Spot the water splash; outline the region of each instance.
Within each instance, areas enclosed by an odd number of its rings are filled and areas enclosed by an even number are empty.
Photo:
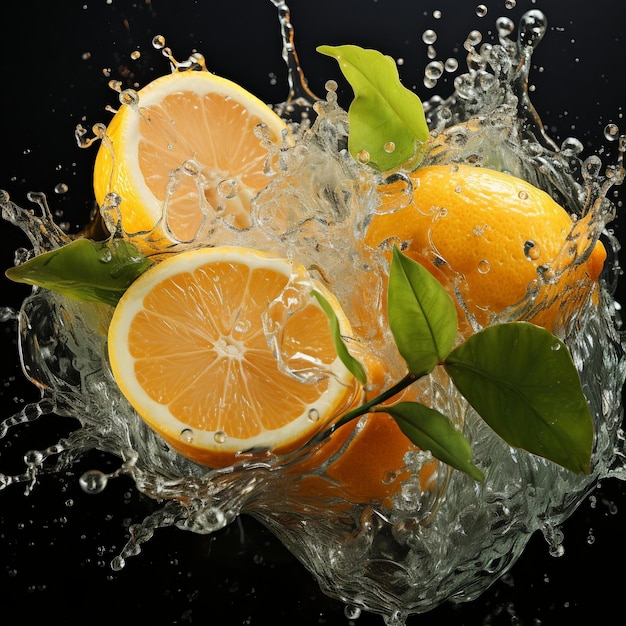
[[[117,571],[161,528],[173,526],[201,534],[214,533],[245,511],[270,528],[313,573],[328,594],[346,601],[353,619],[361,609],[382,613],[388,625],[401,626],[409,614],[426,611],[449,599],[460,602],[473,599],[512,565],[534,531],[543,531],[555,555],[563,548],[559,527],[602,477],[626,477],[620,391],[626,375],[626,364],[614,290],[619,270],[616,241],[605,228],[616,212],[607,192],[623,179],[624,139],[619,139],[619,161],[603,168],[597,156],[581,159],[581,142],[571,137],[558,146],[546,133],[528,97],[527,81],[532,53],[545,32],[545,17],[535,10],[523,18],[517,40],[510,38],[514,25],[498,20],[499,43],[484,48],[476,32],[467,38],[468,72],[457,78],[454,94],[446,100],[433,98],[425,104],[434,145],[427,158],[431,163],[466,162],[505,169],[549,191],[579,216],[574,229],[587,243],[564,257],[564,269],[583,259],[590,244],[602,235],[612,256],[604,275],[598,308],[588,305],[564,331],[594,416],[597,434],[590,477],[577,477],[537,457],[507,448],[451,390],[448,381],[434,377],[424,391],[440,411],[454,415],[470,437],[475,457],[488,477],[478,488],[461,472],[435,474],[436,489],[425,491],[414,480],[425,459],[405,459],[414,474],[394,496],[394,508],[352,501],[325,473],[340,447],[322,467],[310,462],[329,442],[281,459],[268,454],[244,458],[232,468],[208,471],[173,452],[130,408],[113,381],[104,353],[110,311],[106,307],[69,301],[53,293],[34,290],[17,313],[4,308],[3,319],[18,319],[22,363],[27,376],[42,389],[43,398],[2,422],[0,438],[38,420],[60,415],[78,418],[81,427],[48,449],[27,451],[23,473],[0,476],[0,489],[22,483],[29,491],[47,466],[61,472],[94,447],[117,456],[121,465],[109,474],[94,468],[81,475],[80,486],[90,493],[99,493],[115,476],[129,475],[141,492],[164,504],[145,520],[130,527],[130,539],[111,565]],[[365,164],[353,161],[346,153],[347,115],[338,105],[333,84],[323,101],[308,93],[295,51],[286,3],[272,0],[280,12],[285,57],[290,71],[290,91],[283,112],[294,103],[318,114],[313,124],[303,123],[293,147],[267,145],[271,185],[255,199],[255,228],[245,232],[223,231],[243,246],[266,241],[314,271],[337,294],[363,343],[373,343],[367,329],[376,328],[381,288],[370,279],[383,260],[360,245],[365,224],[378,203],[378,180]],[[43,196],[31,193],[37,212],[20,208],[4,193],[0,198],[3,217],[28,234],[33,250],[19,252],[19,260],[66,243],[70,236],[56,226]],[[176,71],[205,67],[201,55],[178,63],[162,37],[154,42]],[[354,287],[344,279],[348,275],[367,284],[372,303],[366,312],[354,299]],[[508,316],[517,317],[546,304],[534,292]],[[385,350],[390,338],[384,338],[372,347],[386,358],[392,376],[400,366]],[[411,199],[410,180],[401,176],[387,183],[408,182],[399,202],[402,207]],[[322,482],[317,492],[303,498],[303,486],[312,477]],[[620,129],[606,127],[607,140],[614,141]],[[537,253],[528,242],[527,255]]]

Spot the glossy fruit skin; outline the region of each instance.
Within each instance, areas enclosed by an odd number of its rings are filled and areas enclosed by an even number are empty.
[[[397,245],[424,260],[442,275],[455,294],[470,323],[475,329],[487,325],[498,315],[521,302],[530,287],[550,291],[547,307],[530,313],[530,320],[552,330],[563,317],[559,312],[565,298],[593,292],[607,255],[602,242],[597,242],[560,275],[554,268],[564,267],[562,254],[567,252],[568,239],[574,223],[570,215],[545,192],[516,177],[490,169],[459,164],[420,167],[411,174],[412,198],[406,206],[394,211],[393,204],[398,198],[382,189],[382,203],[369,224],[365,239],[371,247]]]

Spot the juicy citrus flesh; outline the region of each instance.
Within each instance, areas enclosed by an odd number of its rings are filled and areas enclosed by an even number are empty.
[[[218,215],[237,228],[248,228],[251,199],[270,182],[263,168],[269,152],[255,131],[261,128],[266,140],[279,144],[286,125],[267,105],[235,83],[206,71],[179,71],[157,78],[138,92],[136,104],[122,104],[107,127],[107,140],[103,141],[96,156],[94,171],[94,190],[99,206],[105,205],[107,193],[113,192],[122,198],[119,207],[122,229],[129,235],[152,232],[149,240],[153,248],[165,247],[173,242],[187,242],[201,238],[211,228],[211,219]]]
[[[312,371],[314,376],[305,381],[281,369],[272,346],[268,342],[263,321],[283,314],[272,307],[282,297],[295,295],[290,282],[295,270],[288,261],[245,248],[217,247],[178,253],[147,271],[129,288],[116,307],[109,331],[109,353],[112,372],[121,390],[140,416],[178,451],[201,464],[217,467],[232,464],[243,451],[261,448],[280,454],[295,450],[349,406],[358,390],[355,381],[337,357],[326,315],[307,290],[302,304],[280,321],[281,353],[286,364],[303,372]],[[311,279],[310,287],[319,290],[332,305],[346,334],[351,330],[334,297],[322,285]]]
[[[398,210],[388,210],[397,197],[388,193],[382,195],[382,205],[371,221],[366,234],[366,241],[372,248],[395,242],[412,254],[424,259],[441,274],[459,296],[464,309],[481,327],[489,324],[493,317],[523,300],[530,285],[541,283],[541,275],[548,272],[568,243],[573,221],[569,214],[545,192],[519,178],[490,169],[466,165],[454,164],[420,168],[410,175],[414,191],[411,202]],[[564,272],[553,281],[551,291],[557,294],[550,306],[531,320],[552,330],[563,300],[578,292],[592,290],[602,269],[607,252],[601,242],[597,242],[586,260],[569,271]]]

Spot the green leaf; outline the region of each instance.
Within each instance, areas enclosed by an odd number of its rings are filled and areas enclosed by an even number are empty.
[[[338,356],[342,362],[346,367],[361,384],[366,384],[366,373],[362,364],[350,354],[342,338],[340,326],[338,319],[328,300],[319,292],[314,289],[311,293],[317,300],[327,316],[328,317],[334,344]]]
[[[400,252],[398,248],[394,247],[389,279],[388,294],[388,319],[390,328],[399,351],[407,363],[410,371],[419,377],[428,373],[448,356],[455,342],[458,324],[457,312],[453,301],[440,283],[421,265]]]
[[[452,352],[445,360],[444,364],[455,385],[491,428],[509,444],[546,458],[576,473],[589,472],[593,439],[593,421],[581,385],[577,370],[565,345],[547,330],[526,322],[515,322],[491,326],[471,337]]]
[[[317,48],[318,52],[335,58],[354,92],[355,97],[348,110],[349,122],[348,148],[355,160],[361,160],[360,155],[366,152],[369,156],[368,164],[383,172],[405,164],[421,152],[420,144],[426,142],[429,132],[422,104],[418,96],[401,84],[396,64],[392,58],[377,51],[352,45],[332,46],[325,45]]]
[[[133,244],[121,239],[115,239],[104,242],[95,242],[83,237],[54,250],[36,256],[24,263],[6,271],[7,277],[14,281],[43,287],[77,300],[100,302],[114,306],[131,283],[151,265],[151,261],[144,257]]]
[[[463,435],[450,421],[447,417],[435,410],[418,403],[410,402],[401,402],[392,406],[380,408],[392,416],[404,434],[416,445],[423,450],[428,450],[439,460],[469,475],[476,480],[483,481],[484,476],[481,470],[472,463],[472,451],[469,443]]]

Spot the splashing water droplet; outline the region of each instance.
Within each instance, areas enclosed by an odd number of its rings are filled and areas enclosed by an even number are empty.
[[[488,8],[485,4],[481,4],[476,7],[475,11],[477,16],[482,17],[486,16],[488,12]]]
[[[430,29],[427,29],[422,35],[422,39],[424,43],[430,45],[434,44],[437,40],[437,34],[434,30]]]
[[[57,194],[61,195],[66,193],[69,189],[68,185],[64,183],[58,183],[54,188],[54,192]]]
[[[308,419],[312,422],[316,422],[318,421],[320,416],[318,410],[314,408],[311,408],[308,412]]]
[[[192,429],[186,428],[181,431],[179,437],[182,442],[187,443],[192,443],[194,438],[194,433]]]
[[[506,0],[505,3],[505,8],[507,9],[511,9],[515,8],[516,4],[516,0]]]
[[[616,141],[619,137],[619,128],[616,124],[610,123],[605,126],[604,131],[604,135],[606,139],[610,141]]]
[[[361,614],[361,610],[358,606],[352,605],[347,605],[344,609],[344,614],[346,618],[350,620],[354,620],[359,618]]]
[[[88,494],[97,494],[102,492],[106,488],[108,481],[108,476],[99,470],[89,470],[81,475],[79,481],[79,485],[84,492]]]

